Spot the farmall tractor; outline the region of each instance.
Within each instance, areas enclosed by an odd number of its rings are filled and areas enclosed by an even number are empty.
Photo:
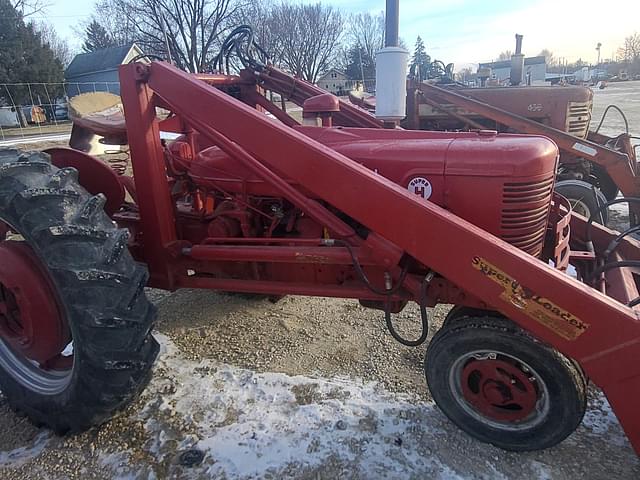
[[[452,133],[378,128],[382,122],[359,109],[321,91],[245,54],[242,75],[189,75],[162,61],[124,65],[120,71],[123,116],[114,111],[77,120],[78,128],[90,129],[108,142],[129,144],[133,177],[73,148],[23,153],[10,149],[0,150],[0,387],[13,409],[58,432],[79,431],[105,421],[134,398],[148,382],[159,347],[151,335],[156,312],[145,296],[144,286],[166,289],[193,288],[278,295],[301,295],[351,298],[382,312],[391,335],[409,347],[423,344],[429,332],[428,308],[440,303],[455,305],[427,348],[424,371],[435,402],[456,425],[476,438],[510,450],[542,449],[555,445],[575,430],[585,413],[588,380],[602,388],[635,449],[640,451],[640,362],[639,290],[636,273],[640,262],[640,245],[626,232],[618,233],[572,212],[569,203],[553,191],[558,158],[557,144],[542,136],[498,134],[491,131]],[[405,339],[393,318],[409,301],[420,305],[422,335]],[[267,91],[276,91],[302,106],[305,126],[265,96]],[[387,83],[394,92],[404,84],[404,71]],[[180,135],[172,142],[162,140],[161,131]],[[240,51],[234,40],[223,51]]]

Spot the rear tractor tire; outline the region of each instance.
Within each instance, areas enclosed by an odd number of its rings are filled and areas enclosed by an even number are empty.
[[[49,155],[37,152],[21,153],[14,149],[0,149],[0,389],[12,408],[27,415],[37,425],[45,425],[60,433],[81,431],[106,421],[135,398],[148,382],[159,347],[151,335],[156,312],[143,293],[148,274],[144,266],[134,262],[127,248],[128,232],[117,228],[103,210],[105,199],[102,195],[92,196],[78,183],[77,171],[70,168],[59,169],[51,165]]]
[[[539,450],[554,446],[571,434],[581,422],[586,409],[587,382],[579,367],[555,350],[539,342],[512,322],[504,318],[484,316],[446,323],[434,337],[427,350],[425,368],[428,385],[436,404],[454,424],[474,438],[506,450],[515,451]]]

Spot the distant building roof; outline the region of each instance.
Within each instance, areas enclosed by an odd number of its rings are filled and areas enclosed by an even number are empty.
[[[71,78],[104,71],[114,70],[126,60],[132,49],[137,50],[136,54],[143,53],[136,44],[129,44],[123,46],[113,47],[97,50],[93,52],[78,54],[67,68],[65,72],[65,78]]]
[[[506,61],[501,61],[485,63],[480,63],[478,68],[487,68],[496,69],[511,68],[511,60],[504,60]],[[546,58],[543,56],[537,56],[535,57],[531,57],[525,58],[524,64],[527,66],[542,64],[546,64]]]

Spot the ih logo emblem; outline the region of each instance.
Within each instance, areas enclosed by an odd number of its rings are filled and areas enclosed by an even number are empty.
[[[411,193],[419,196],[426,200],[430,198],[433,192],[431,183],[427,179],[423,177],[414,177],[408,185],[408,191]]]

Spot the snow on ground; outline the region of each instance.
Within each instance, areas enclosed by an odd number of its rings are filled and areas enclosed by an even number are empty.
[[[0,468],[7,466],[10,466],[14,467],[25,463],[35,458],[43,452],[50,442],[52,435],[50,432],[41,432],[29,447],[22,447],[9,451],[0,451]]]
[[[73,478],[51,469],[59,457],[46,458],[48,452],[55,451],[71,455],[80,462],[74,468],[79,478],[138,479],[290,479],[313,480],[345,478],[364,479],[555,479],[640,478],[640,466],[604,396],[594,390],[583,424],[574,435],[555,447],[541,452],[511,453],[473,440],[448,421],[432,403],[410,395],[389,392],[377,384],[346,377],[327,378],[267,372],[259,373],[213,360],[188,360],[168,336],[156,334],[162,349],[151,383],[139,403],[101,429],[66,440],[42,430],[28,446],[0,453],[0,478],[43,478],[42,472],[47,472],[46,479]],[[204,453],[204,462],[191,468],[180,465],[181,454],[194,448]],[[16,473],[10,477],[3,476],[4,468]],[[103,435],[114,439],[106,444],[100,440]]]
[[[565,456],[578,446],[592,443],[593,439],[617,446],[629,445],[604,396],[600,394],[591,399],[582,433],[569,439],[554,450],[550,459],[546,452],[508,453],[471,439],[450,423],[433,404],[409,396],[386,391],[375,384],[344,378],[320,378],[272,373],[260,373],[207,360],[194,362],[184,359],[168,337],[159,335],[163,353],[159,362],[160,377],[151,384],[151,398],[137,415],[144,423],[147,438],[151,439],[146,448],[158,463],[170,456],[176,457],[185,450],[195,448],[205,452],[205,459],[200,467],[180,470],[180,478],[337,478],[394,479],[417,478],[444,479],[572,478],[572,465],[554,465],[553,455]],[[122,469],[127,463],[118,455],[103,459],[118,479],[151,474],[149,470]],[[178,435],[169,427],[166,418],[182,418],[196,426],[196,431],[187,437]]]
[[[173,394],[165,397],[159,406],[148,404],[141,414],[147,420],[146,429],[155,431],[157,440],[152,452],[162,456],[163,444],[171,440],[171,436],[163,434],[162,427],[151,414],[154,409],[187,416],[205,412],[199,424],[199,440],[185,441],[181,448],[197,448],[206,452],[206,473],[215,478],[225,475],[231,478],[251,478],[270,471],[277,472],[293,468],[297,471],[319,467],[333,456],[340,462],[359,465],[359,470],[365,478],[406,478],[406,472],[427,471],[434,473],[431,478],[453,479],[462,478],[434,457],[425,454],[418,442],[424,434],[431,436],[445,435],[443,431],[421,423],[421,419],[435,413],[431,403],[410,403],[410,398],[382,391],[372,383],[358,383],[345,378],[323,379],[272,373],[258,373],[209,361],[193,362],[182,360],[167,337],[159,337],[165,351],[161,362],[173,369],[175,378],[180,379]]]

